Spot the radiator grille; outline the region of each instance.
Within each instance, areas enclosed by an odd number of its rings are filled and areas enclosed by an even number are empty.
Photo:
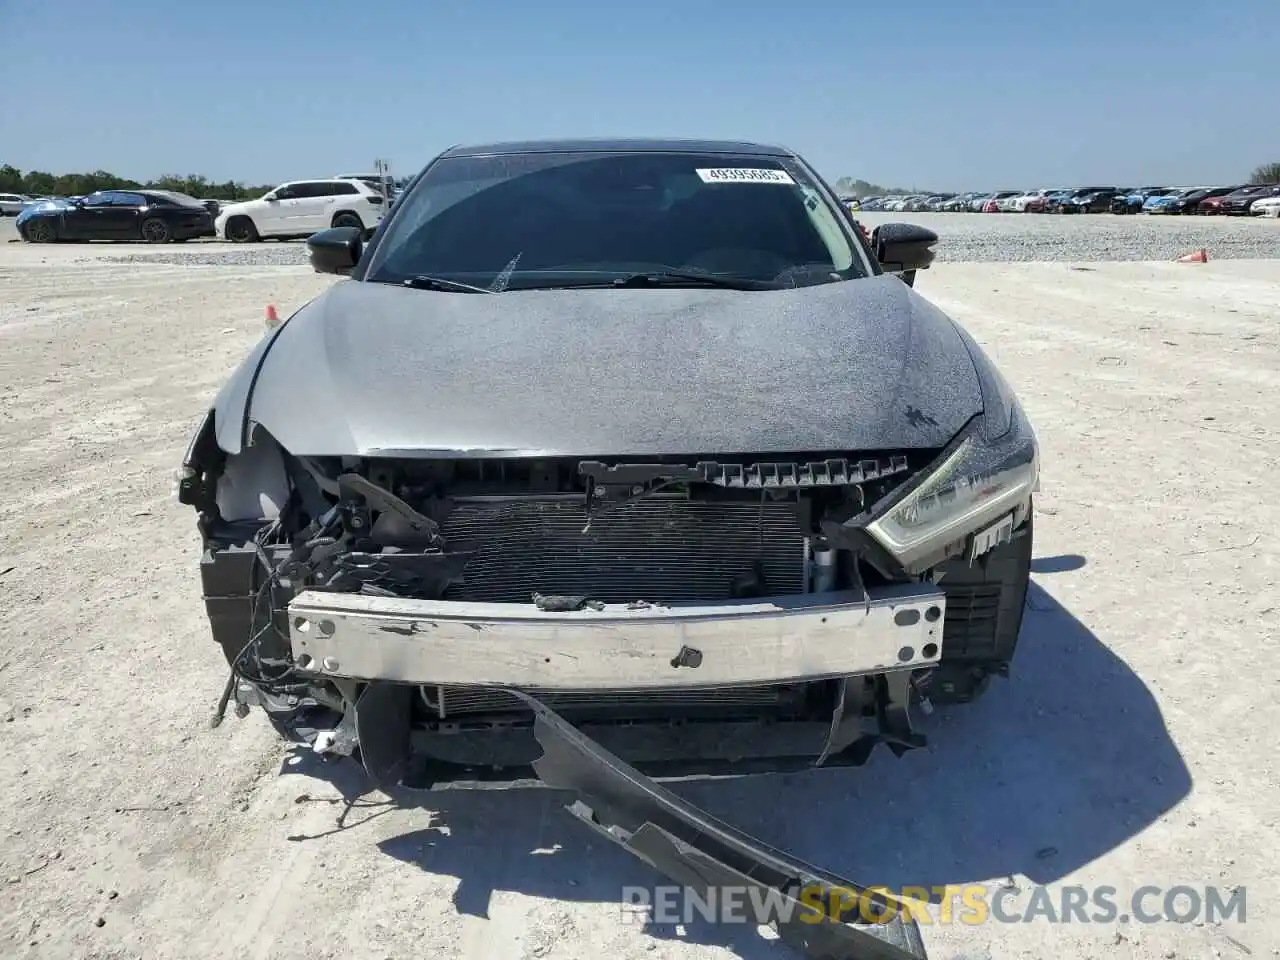
[[[609,603],[711,601],[733,598],[735,578],[750,576],[757,561],[765,579],[764,594],[781,595],[804,592],[805,544],[791,503],[735,501],[699,502],[659,495],[599,509],[586,533],[587,516],[581,499],[559,497],[459,501],[441,527],[450,549],[476,551],[465,568],[463,582],[451,586],[447,598],[485,602],[529,602],[533,593],[585,596]]]

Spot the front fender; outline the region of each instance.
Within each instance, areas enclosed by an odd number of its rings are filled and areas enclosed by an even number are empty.
[[[238,454],[248,441],[248,409],[253,390],[263,363],[276,339],[292,317],[291,315],[270,331],[257,343],[220,389],[213,404],[214,430],[218,447],[228,454]]]

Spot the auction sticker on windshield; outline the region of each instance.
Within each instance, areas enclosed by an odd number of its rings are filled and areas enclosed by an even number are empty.
[[[786,171],[779,169],[741,168],[730,168],[708,169],[699,168],[695,171],[704,183],[756,183],[793,185],[794,181]]]

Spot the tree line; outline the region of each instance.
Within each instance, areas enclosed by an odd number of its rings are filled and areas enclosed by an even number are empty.
[[[121,177],[100,169],[89,173],[53,174],[48,172],[35,170],[25,172],[9,164],[0,165],[0,193],[14,193],[29,196],[80,196],[107,189],[161,189],[185,194],[200,199],[214,199],[222,201],[234,201],[260,197],[277,184],[254,186],[235,181],[213,182],[201,175],[165,175],[145,182]]]
[[[886,187],[863,180],[845,176],[838,179],[833,186],[840,195],[852,195],[860,199],[891,195],[904,195],[914,192],[905,188],[891,187]]]

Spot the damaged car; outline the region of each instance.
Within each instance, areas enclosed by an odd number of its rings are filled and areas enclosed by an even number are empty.
[[[807,883],[831,890],[861,888],[759,843],[680,800],[661,781],[862,764],[878,743],[899,754],[923,744],[912,711],[975,698],[1014,661],[1032,554],[1032,501],[1040,473],[1037,440],[1015,393],[972,336],[903,280],[932,264],[936,234],[908,224],[884,224],[865,236],[833,191],[797,153],[751,143],[617,140],[493,144],[447,150],[418,174],[368,243],[356,228],[329,228],[309,240],[312,266],[343,278],[268,332],[226,382],[190,441],[178,494],[198,514],[204,605],[231,672],[219,709],[260,707],[283,735],[322,754],[358,758],[374,784],[434,787],[536,779],[578,793],[581,819],[682,883],[757,885],[795,898]],[[783,938],[818,957],[923,957],[919,932],[910,918],[848,922],[780,923]]]

